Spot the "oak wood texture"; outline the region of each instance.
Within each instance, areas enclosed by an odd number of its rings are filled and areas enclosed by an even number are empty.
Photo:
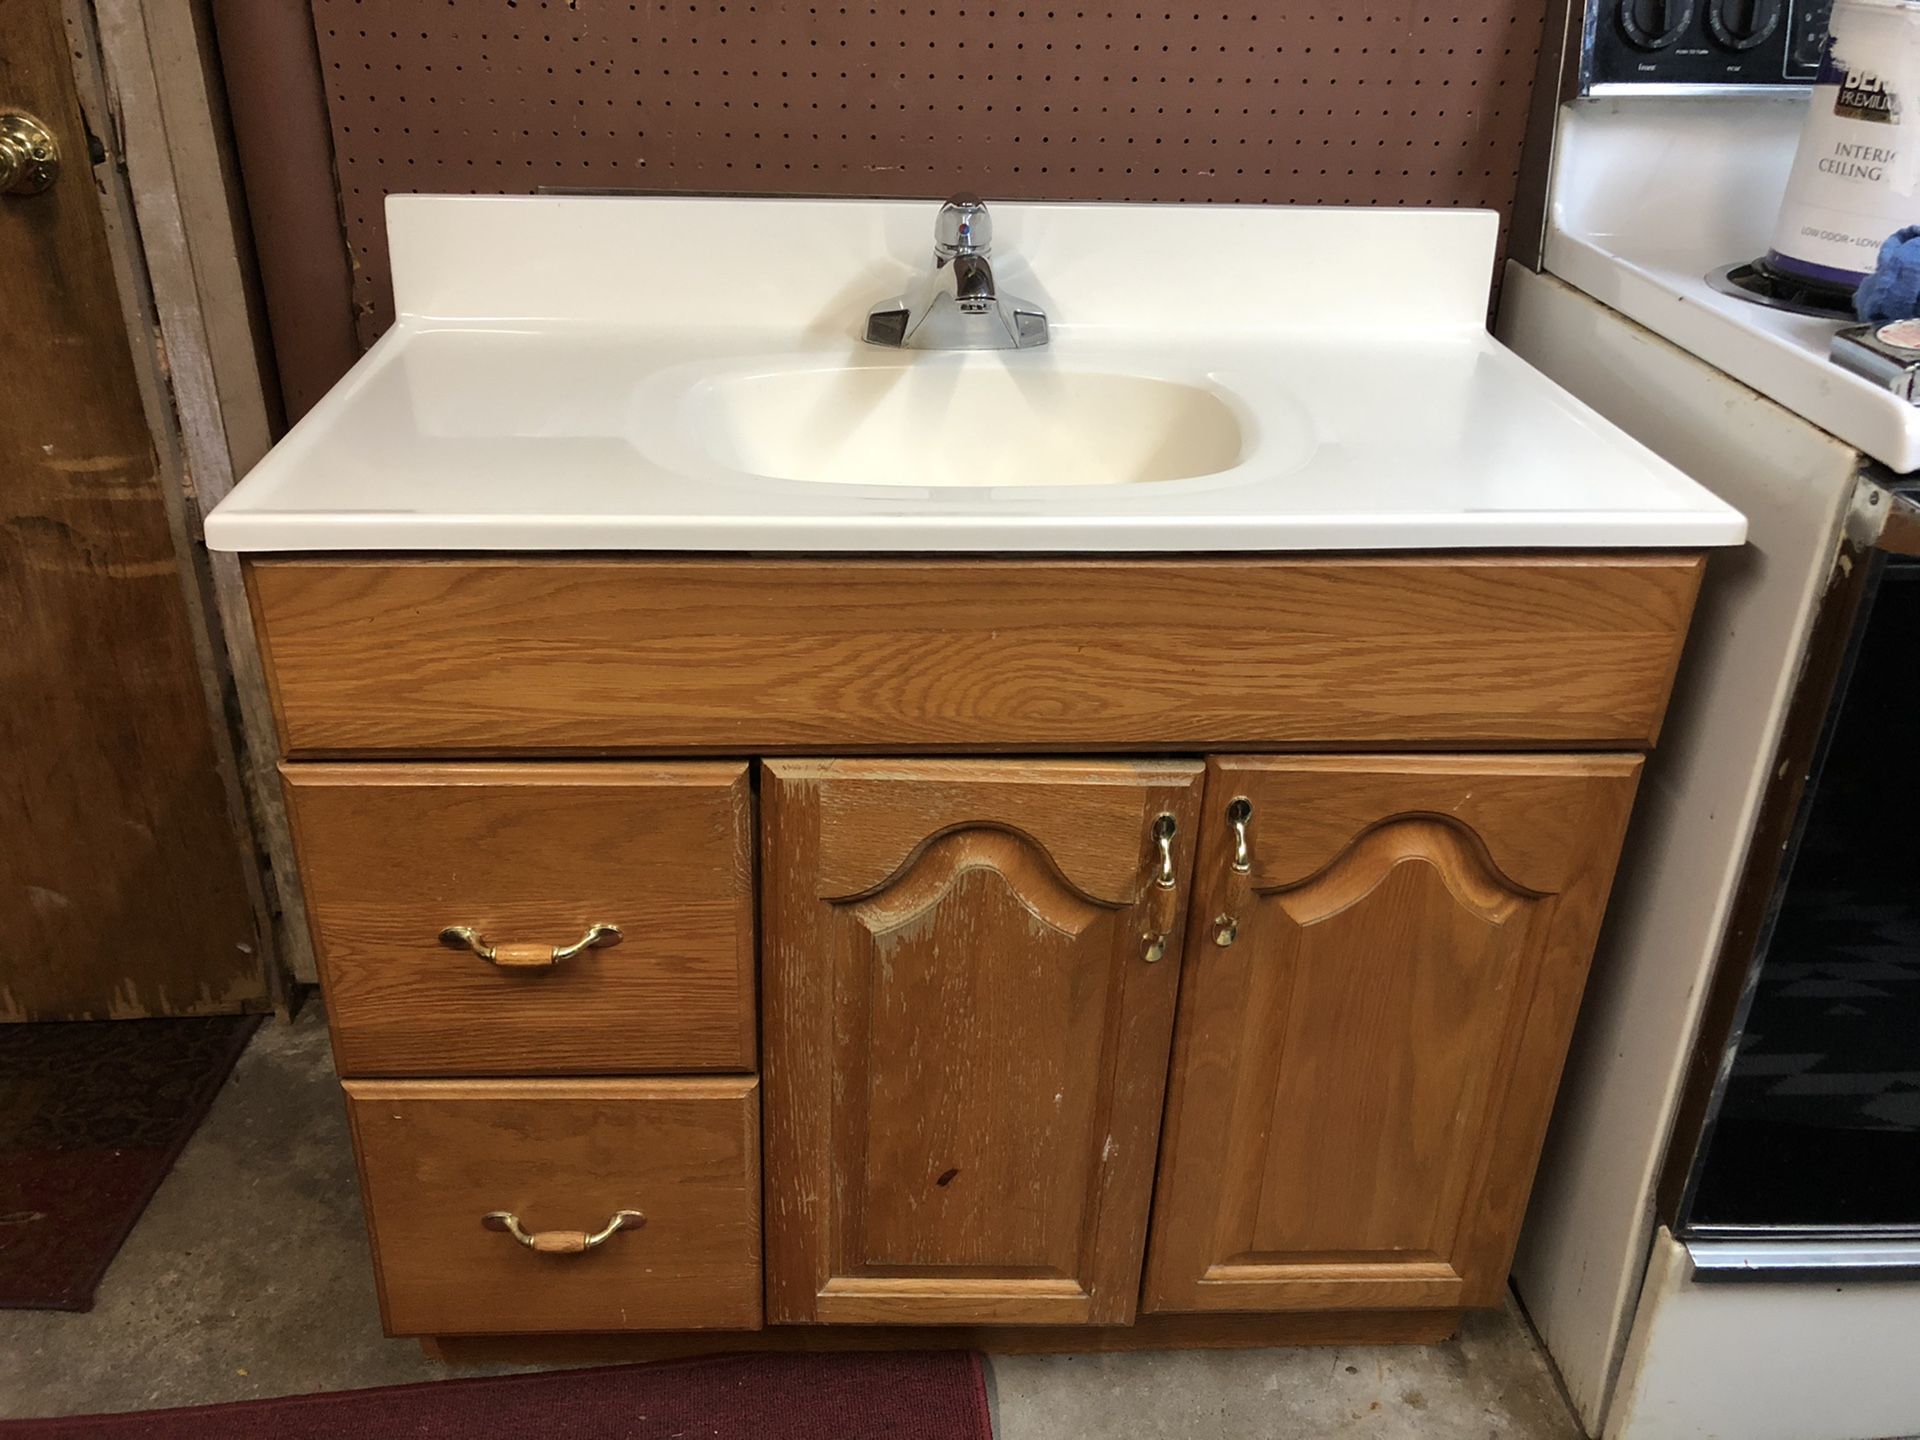
[[[1483,1306],[1498,1304],[1641,766],[1639,756],[1214,758],[1210,762],[1144,1305],[1152,1311],[1256,1311]],[[1251,872],[1234,876],[1226,809],[1236,796],[1251,800]],[[1214,943],[1221,914],[1239,921],[1231,947]]]
[[[976,1326],[972,1327],[775,1325],[757,1332],[738,1334],[705,1332],[514,1336],[422,1337],[421,1346],[428,1357],[453,1365],[610,1363],[678,1358],[718,1353],[969,1348],[999,1354],[1120,1352],[1147,1349],[1227,1349],[1284,1346],[1333,1346],[1440,1343],[1455,1334],[1461,1311],[1415,1311],[1343,1311],[1257,1315],[1143,1315],[1127,1326],[1067,1327]]]
[[[583,1074],[755,1068],[753,806],[746,764],[716,761],[465,765],[286,765],[283,771],[339,1069],[345,1076]],[[498,965],[439,943],[444,926],[470,926],[513,961],[575,943],[594,923],[616,925],[622,941],[551,966]]]
[[[0,1020],[42,1020],[204,1014],[266,1008],[268,997],[241,813],[222,773],[223,746],[204,673],[202,618],[147,422],[88,144],[90,132],[110,132],[109,116],[82,117],[59,0],[18,0],[0,7],[0,103],[36,114],[54,131],[63,150],[63,176],[43,194],[0,198],[0,274],[5,276],[6,381],[0,424],[0,829]]]
[[[345,1085],[386,1329],[393,1335],[758,1328],[761,1315],[758,1082],[749,1077],[668,1080],[348,1081]],[[581,1254],[541,1254],[481,1222],[487,1212],[511,1211],[528,1230],[598,1229],[620,1209],[638,1209],[646,1221]]]
[[[763,1065],[768,1101],[766,1225],[769,1321],[929,1325],[1126,1324],[1136,1304],[1179,964],[1179,927],[1202,769],[1193,761],[775,761],[763,766],[765,904]],[[1152,827],[1162,813],[1175,817],[1176,902],[1169,953],[1155,964],[1144,958],[1158,862]]]
[[[1486,557],[963,559],[831,558],[258,560],[248,567],[284,744],[289,756],[520,753],[1028,750],[1184,750],[1282,745],[1646,745],[1657,731],[1702,569],[1700,556],[1641,553]]]

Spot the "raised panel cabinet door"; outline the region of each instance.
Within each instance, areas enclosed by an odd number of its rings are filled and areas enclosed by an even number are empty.
[[[1498,1304],[1637,782],[1639,756],[1569,757],[1277,757],[1210,760],[1144,1305],[1154,1311],[1258,1311],[1481,1306]]]
[[[763,1070],[766,1089],[766,1233],[770,1321],[909,1324],[1119,1324],[1132,1319],[1137,1301],[1179,970],[1181,931],[1202,775],[1199,762],[779,761],[764,765]]]

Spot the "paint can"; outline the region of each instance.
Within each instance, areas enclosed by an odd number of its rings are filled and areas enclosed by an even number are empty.
[[[1846,297],[1873,270],[1881,244],[1900,227],[1920,222],[1920,139],[1913,132],[1920,119],[1920,0],[1834,0],[1829,37],[1765,267],[1811,288]]]

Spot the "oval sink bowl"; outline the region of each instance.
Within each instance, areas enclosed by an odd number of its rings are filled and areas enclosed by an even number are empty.
[[[1245,438],[1233,410],[1211,390],[1148,376],[1007,364],[997,356],[954,363],[917,362],[784,369],[709,380],[691,398],[693,430],[714,459],[732,469],[792,481],[871,486],[944,487],[1038,487],[1140,484],[1206,475],[1231,468],[1242,458]]]

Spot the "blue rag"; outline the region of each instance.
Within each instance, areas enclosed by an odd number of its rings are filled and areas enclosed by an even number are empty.
[[[1903,227],[1888,238],[1880,249],[1875,271],[1860,282],[1854,296],[1855,311],[1861,321],[1879,323],[1920,316],[1920,225]]]

